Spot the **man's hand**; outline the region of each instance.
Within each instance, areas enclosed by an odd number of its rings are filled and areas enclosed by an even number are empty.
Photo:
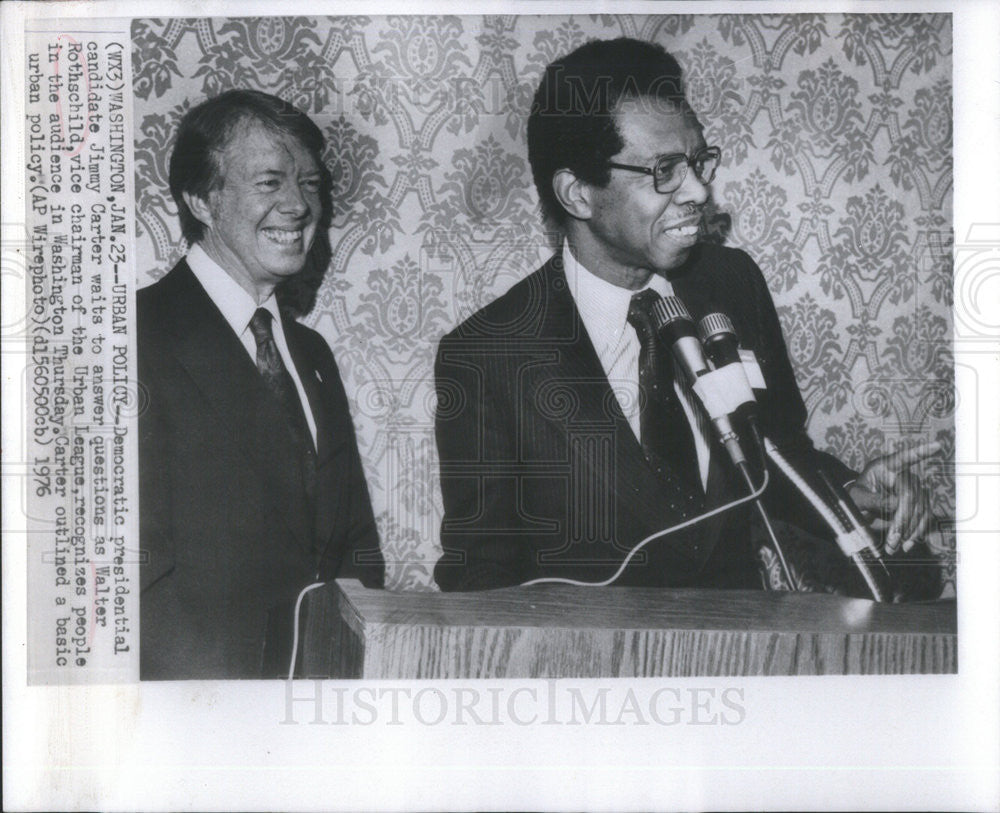
[[[870,461],[850,488],[850,496],[866,515],[874,517],[873,526],[880,530],[888,526],[885,552],[891,556],[901,547],[906,553],[925,535],[933,518],[928,494],[922,487],[918,477],[908,471],[909,467],[936,454],[942,448],[938,442],[927,442]],[[891,515],[891,524],[886,520]]]

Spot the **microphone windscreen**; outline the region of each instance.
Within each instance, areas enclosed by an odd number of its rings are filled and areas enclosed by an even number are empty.
[[[740,362],[737,336],[732,322],[724,313],[714,312],[705,316],[698,322],[697,332],[698,336],[705,348],[706,353],[716,367],[719,367]]]
[[[670,341],[674,341],[682,337],[695,337],[695,325],[684,303],[676,297],[668,296],[655,301],[652,311],[657,332]]]
[[[735,338],[736,336],[735,329],[729,317],[722,313],[718,312],[713,312],[703,317],[698,324],[698,333],[699,337],[703,342],[713,338],[717,335],[723,335],[728,334]]]

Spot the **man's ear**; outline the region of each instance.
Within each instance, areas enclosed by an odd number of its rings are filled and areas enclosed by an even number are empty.
[[[590,185],[576,176],[571,170],[563,168],[556,171],[553,176],[552,181],[553,192],[558,200],[571,217],[581,220],[588,220],[592,217],[591,199],[590,195],[591,189]]]
[[[211,207],[207,199],[195,195],[185,190],[182,194],[183,199],[194,216],[203,224],[207,227],[212,225],[212,216]]]

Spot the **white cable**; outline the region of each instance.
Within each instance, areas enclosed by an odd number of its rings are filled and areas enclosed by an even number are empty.
[[[764,447],[770,457],[802,494],[806,497],[827,523],[835,532],[839,532],[842,528],[841,524],[834,513],[819,496],[798,473],[774,445],[772,441],[764,437]]]
[[[600,582],[586,582],[560,577],[544,577],[527,581],[521,584],[522,587],[543,583],[557,583],[589,587],[602,587],[610,585],[622,574],[634,555],[648,543],[660,537],[673,533],[717,515],[749,501],[757,499],[765,490],[769,481],[769,474],[765,469],[763,482],[759,488],[748,495],[718,507],[700,515],[684,521],[676,525],[654,533],[642,540],[631,549],[615,573],[609,578]]]
[[[289,669],[288,680],[294,679],[294,673],[297,656],[299,637],[299,616],[302,602],[305,595],[312,590],[325,585],[327,582],[316,582],[305,587],[299,594],[295,604],[293,626],[293,644]]]
[[[798,473],[768,438],[764,437],[764,443],[765,449],[770,457],[796,487],[809,501],[822,517],[834,533],[838,545],[846,556],[850,557],[862,549],[870,547],[866,538],[858,531],[844,528],[842,523],[833,511],[826,503]]]

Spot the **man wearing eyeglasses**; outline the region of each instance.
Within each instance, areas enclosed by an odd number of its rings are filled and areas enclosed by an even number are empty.
[[[683,97],[679,64],[658,45],[629,39],[590,42],[547,67],[536,93],[528,123],[529,160],[545,218],[561,234],[561,247],[546,264],[442,339],[437,359],[438,411],[436,421],[444,510],[441,538],[444,551],[434,573],[444,590],[486,589],[552,577],[591,583],[612,579],[632,547],[657,531],[683,523],[747,492],[712,435],[708,420],[678,377],[651,321],[651,305],[669,295],[726,313],[735,324],[743,347],[753,350],[768,386],[759,408],[762,431],[795,459],[853,487],[853,497],[867,510],[891,502],[890,545],[909,549],[926,530],[930,515],[926,499],[904,466],[934,450],[880,459],[859,475],[813,448],[804,430],[806,411],[797,388],[773,304],[760,270],[744,252],[699,242],[700,223],[721,150],[705,142],[702,126]],[[760,531],[745,505],[646,545],[614,582],[621,585],[759,588],[762,584],[756,553]],[[767,491],[771,514],[809,532],[819,530],[814,517],[779,483]]]

